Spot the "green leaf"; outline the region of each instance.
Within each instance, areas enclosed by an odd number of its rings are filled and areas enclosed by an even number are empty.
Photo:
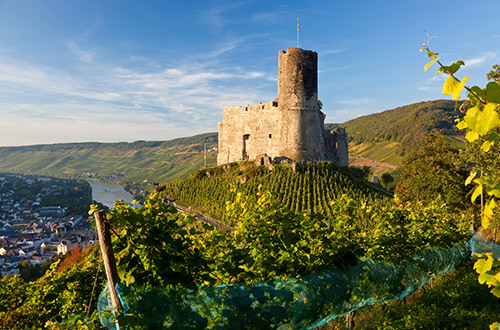
[[[469,80],[469,78],[468,77],[464,77],[461,82],[457,80],[457,79],[452,76],[451,76],[449,77],[448,77],[444,85],[443,86],[443,94],[446,95],[452,95],[453,100],[454,99],[458,99],[460,98],[460,94],[462,90],[465,86],[465,82]]]
[[[447,73],[449,74],[453,74],[457,72],[460,68],[461,66],[465,64],[464,61],[459,60],[459,61],[454,62],[451,66],[448,67],[449,69]]]
[[[490,256],[486,256],[486,260],[485,258],[479,259],[476,261],[473,267],[474,271],[475,269],[477,273],[482,274],[487,272],[492,269],[493,263],[493,258]]]
[[[460,60],[455,62],[450,66],[441,66],[437,73],[442,73],[451,74],[449,75],[456,73],[463,64],[464,66],[464,62]]]
[[[477,175],[477,172],[471,172],[467,179],[466,178],[465,185],[469,185],[472,181]]]
[[[486,98],[487,102],[498,103],[500,103],[500,85],[496,82],[489,82],[486,87]]]
[[[489,326],[489,329],[492,330],[499,330],[500,328],[500,323],[496,322],[495,322]]]
[[[491,290],[491,293],[495,295],[498,298],[500,298],[500,287],[497,286],[495,287]]]
[[[440,55],[437,53],[435,53],[431,51],[428,51],[427,54],[429,58],[436,58]]]
[[[494,212],[493,211],[496,206],[496,203],[494,199],[491,199],[485,206],[483,213],[482,224],[483,228],[485,228],[485,229],[489,228]]]
[[[477,124],[476,129],[479,134],[483,136],[490,132],[492,130],[500,125],[500,118],[498,112],[495,111],[499,104],[493,103],[489,103],[485,106],[483,111],[478,113],[477,120]]]
[[[427,63],[424,68],[424,71],[427,71],[430,66],[441,58],[438,57],[434,59]]]
[[[471,202],[474,203],[478,196],[480,196],[483,190],[483,185],[478,185],[474,190],[471,197]]]
[[[468,96],[473,106],[477,106],[480,103],[486,99],[484,90],[477,86],[474,86],[470,88],[470,92],[468,92]]]

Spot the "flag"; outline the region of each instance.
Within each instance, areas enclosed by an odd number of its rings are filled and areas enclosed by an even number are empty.
[[[299,21],[297,18],[297,30],[299,30]]]

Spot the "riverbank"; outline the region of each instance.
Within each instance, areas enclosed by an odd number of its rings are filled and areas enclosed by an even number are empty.
[[[92,191],[92,199],[97,202],[101,203],[106,206],[110,208],[114,208],[114,201],[119,200],[120,199],[129,204],[132,204],[133,198],[132,194],[126,191],[122,185],[114,183],[103,182],[91,180],[86,181],[91,185]]]

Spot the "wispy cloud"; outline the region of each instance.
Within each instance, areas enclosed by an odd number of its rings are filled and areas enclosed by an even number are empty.
[[[466,66],[473,66],[477,65],[496,59],[498,56],[498,54],[494,52],[485,52],[474,58],[471,58],[464,60]]]
[[[380,108],[375,99],[371,98],[347,98],[336,101],[334,106],[335,110],[327,112],[327,122],[341,123],[358,117],[370,113],[372,113]]]
[[[223,108],[232,105],[249,104],[272,99],[276,95],[266,95],[262,88],[263,82],[273,80],[267,73],[238,66],[218,66],[217,56],[184,58],[177,63],[144,65],[145,58],[141,58],[141,65],[122,65],[100,62],[95,50],[84,49],[73,42],[67,44],[76,61],[71,66],[58,69],[22,61],[7,54],[0,54],[0,114],[2,118],[0,145],[9,145],[7,132],[17,137],[28,126],[31,132],[24,132],[26,137],[33,136],[35,132],[46,138],[48,129],[63,135],[67,132],[82,132],[81,126],[90,127],[93,122],[105,122],[120,129],[113,130],[115,137],[108,140],[118,141],[138,139],[150,139],[161,130],[161,139],[173,138],[183,131],[185,135],[194,134],[198,131],[215,131]],[[77,134],[67,133],[68,137],[77,142],[84,137]],[[196,128],[195,122],[204,123]]]
[[[82,48],[78,47],[74,41],[68,41],[66,44],[68,48],[80,61],[88,63],[94,61],[95,57],[95,52],[90,50],[83,50]]]
[[[204,23],[210,28],[216,30],[220,30],[233,21],[229,16],[228,12],[236,8],[241,7],[249,3],[249,1],[241,1],[212,7],[209,9],[201,11],[198,15],[199,20]]]
[[[337,49],[334,49],[322,50],[318,52],[321,53],[321,56],[325,56],[333,54],[336,54],[344,52],[348,50],[348,48],[341,48]]]
[[[435,74],[437,75],[433,75],[429,78],[425,79],[423,83],[418,86],[417,89],[419,91],[433,91],[440,90],[440,86],[442,85],[444,80],[446,79],[446,75],[442,74]]]

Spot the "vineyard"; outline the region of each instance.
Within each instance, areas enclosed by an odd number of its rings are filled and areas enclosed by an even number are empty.
[[[278,166],[271,171],[246,164],[212,168],[197,172],[188,179],[164,187],[167,191],[174,188],[188,195],[182,184],[193,183],[192,196],[197,196],[201,206],[221,205],[225,207],[224,220],[236,227],[232,235],[202,223],[190,216],[185,217],[165,201],[162,193],[151,194],[141,209],[119,202],[106,216],[113,230],[113,245],[119,276],[124,289],[125,299],[131,299],[126,315],[119,315],[120,324],[135,329],[148,329],[158,325],[174,328],[219,328],[237,324],[249,329],[258,321],[257,329],[276,328],[305,328],[326,322],[369,301],[383,301],[399,297],[418,288],[423,281],[461,263],[470,254],[464,242],[470,237],[469,226],[471,220],[450,212],[444,204],[436,203],[428,206],[403,204],[328,163],[314,165],[305,165],[295,170],[288,166]],[[92,329],[99,328],[95,304],[96,294],[89,287],[94,281],[101,289],[103,284],[102,273],[98,274],[99,260],[85,259],[85,268],[74,265],[69,272],[54,275],[50,273],[33,284],[15,280],[0,283],[1,319],[5,328],[22,329],[29,325],[43,326],[50,323],[54,329],[73,327]],[[31,301],[28,296],[18,297],[24,289],[36,298],[47,290],[47,285],[54,286],[55,294]],[[41,312],[33,307],[49,299],[62,304]],[[280,199],[305,210],[300,212],[289,209]],[[264,184],[282,194],[266,191]],[[396,275],[385,284],[386,274]],[[85,278],[86,287],[81,286],[81,272]],[[217,187],[228,195],[215,194]],[[312,212],[316,208],[331,216]],[[243,188],[253,192],[247,194],[237,190]],[[335,302],[329,301],[333,295],[338,298]],[[315,198],[325,203],[311,202]]]
[[[226,202],[235,200],[236,193],[255,194],[259,186],[263,190],[271,192],[278,202],[297,213],[307,210],[321,214],[328,218],[333,216],[334,212],[330,201],[341,196],[347,196],[355,200],[360,204],[365,203],[374,206],[385,206],[391,203],[391,197],[385,192],[367,184],[362,179],[358,178],[346,169],[340,168],[329,162],[324,162],[316,164],[306,164],[298,166],[294,169],[289,165],[277,165],[271,170],[263,166],[254,166],[253,163],[233,163],[197,171],[187,178],[178,180],[168,184],[164,187],[165,193],[181,205],[193,207],[204,213],[226,222]]]

